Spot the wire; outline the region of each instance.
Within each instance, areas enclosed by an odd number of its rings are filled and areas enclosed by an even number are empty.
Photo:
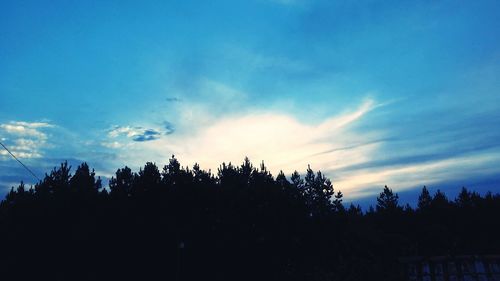
[[[39,181],[41,181],[35,174],[32,170],[31,170],[16,157],[4,144],[0,142],[0,144],[14,159],[18,162],[34,177]]]

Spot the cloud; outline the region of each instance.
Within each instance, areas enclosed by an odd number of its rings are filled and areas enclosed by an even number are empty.
[[[160,138],[161,133],[151,129],[146,129],[142,134],[133,136],[132,140],[139,142],[155,140]]]
[[[6,124],[0,124],[0,128],[6,133],[14,136],[33,137],[46,138],[46,135],[39,129],[53,127],[53,125],[47,123],[39,122],[33,122],[33,123],[18,121],[12,121]]]
[[[166,101],[169,102],[181,102],[182,100],[180,98],[176,97],[170,97],[166,98]]]
[[[240,163],[246,155],[255,163],[263,161],[274,174],[282,170],[288,175],[295,170],[304,171],[309,163],[314,170],[321,170],[332,179],[335,187],[343,191],[349,199],[375,195],[386,184],[398,191],[405,190],[427,184],[445,183],[456,179],[481,178],[500,172],[500,160],[500,146],[490,140],[497,135],[488,133],[477,126],[478,120],[473,119],[472,126],[452,127],[453,120],[440,119],[432,129],[433,133],[428,133],[430,126],[424,126],[420,129],[405,122],[413,122],[418,119],[399,120],[397,126],[380,120],[380,116],[384,117],[394,109],[394,104],[377,102],[373,99],[367,98],[354,108],[324,119],[316,123],[307,122],[287,113],[279,113],[275,110],[249,110],[222,115],[219,111],[212,115],[208,109],[202,108],[196,117],[181,125],[189,126],[190,130],[151,142],[143,142],[127,149],[124,162],[134,161],[135,165],[141,165],[146,161],[165,162],[173,153],[186,165],[200,164],[202,168],[216,170],[222,162]],[[488,119],[489,115],[481,117]]]
[[[355,198],[369,196],[379,192],[381,186],[386,185],[394,187],[399,191],[410,189],[419,186],[445,183],[451,181],[455,182],[460,181],[463,186],[472,179],[482,178],[499,173],[497,168],[500,163],[500,152],[477,153],[479,154],[453,157],[421,163],[409,163],[387,167],[383,166],[359,170],[329,171],[325,172],[336,175],[334,178],[337,185],[343,187],[348,187],[349,196]]]
[[[10,121],[9,123],[0,124],[0,134],[2,141],[17,158],[41,158],[45,149],[52,146],[47,142],[48,136],[46,130],[55,126],[49,123],[43,122]],[[1,159],[5,160],[9,158],[8,152],[4,150],[0,150]]]
[[[141,127],[136,126],[136,127],[127,126],[121,127],[123,126],[115,126],[114,128],[108,131],[108,137],[112,138],[116,138],[122,136],[124,136],[138,142],[148,141],[155,140],[160,138],[161,134],[160,132],[154,129],[149,129]]]
[[[373,100],[367,99],[359,105],[357,109],[338,116],[331,117],[318,124],[308,124],[286,114],[280,114],[271,112],[253,113],[226,116],[221,118],[214,118],[212,123],[206,126],[200,127],[188,134],[180,134],[167,139],[161,139],[153,144],[145,144],[140,147],[143,157],[149,157],[166,159],[173,153],[181,159],[191,165],[197,162],[203,167],[215,170],[223,161],[237,163],[247,156],[252,160],[257,162],[264,160],[275,173],[278,168],[291,173],[294,169],[303,170],[309,163],[318,168],[349,165],[368,160],[369,156],[376,148],[378,144],[374,143],[350,148],[352,139],[364,139],[368,141],[378,136],[367,133],[358,133],[348,129],[352,125],[366,115],[377,106]],[[343,162],[332,162],[332,159],[348,159]]]
[[[135,142],[144,142],[156,140],[160,139],[163,136],[172,134],[174,131],[174,126],[169,121],[165,121],[162,128],[147,128],[140,126],[114,126],[112,129],[108,130],[108,139],[114,139],[122,137],[125,137],[126,139],[130,139]],[[113,141],[106,141],[101,144],[104,146],[110,148],[120,148],[124,146],[123,144],[115,140]]]

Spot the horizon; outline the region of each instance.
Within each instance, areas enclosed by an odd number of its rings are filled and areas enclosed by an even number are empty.
[[[282,169],[288,177],[295,169],[302,174],[310,163],[312,169],[322,171],[345,196],[346,201],[363,202],[378,195],[386,184],[401,196],[402,203],[410,203],[425,185],[432,191],[440,189],[452,198],[464,187],[480,193],[500,191],[500,83],[497,77],[500,72],[500,5],[495,1],[452,1],[405,3],[398,1],[356,3],[348,1],[255,0],[239,1],[163,3],[154,1],[138,4],[119,2],[100,3],[91,1],[80,3],[57,1],[49,4],[33,1],[23,4],[5,1],[0,4],[0,140],[39,177],[66,160],[73,166],[86,162],[106,181],[117,169],[126,165],[136,171],[147,162],[154,162],[161,167],[175,154],[183,166],[199,163],[202,169],[215,171],[222,162],[239,165],[247,155],[254,164],[264,161],[274,176]],[[35,179],[4,150],[0,150],[0,197],[22,181],[32,185]]]

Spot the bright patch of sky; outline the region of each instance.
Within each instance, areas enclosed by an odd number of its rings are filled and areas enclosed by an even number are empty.
[[[497,191],[500,187],[500,26],[500,4],[496,1],[427,1],[235,0],[229,1],[54,1],[47,3],[36,1],[1,1],[0,6],[0,140],[40,176],[65,159],[75,166],[85,160],[105,178],[124,165],[137,169],[148,160],[163,166],[174,153],[185,166],[200,163],[201,167],[215,171],[221,162],[240,163],[246,155],[256,164],[263,160],[275,174],[281,169],[288,173],[305,170],[308,164],[325,172],[349,199],[371,196],[387,184],[397,191],[413,190],[424,185],[435,187],[452,185]],[[21,180],[32,184],[33,180],[5,151],[0,151],[0,182],[3,192]]]

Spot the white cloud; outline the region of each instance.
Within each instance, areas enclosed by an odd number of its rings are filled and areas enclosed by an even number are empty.
[[[46,123],[35,122],[33,123],[17,121],[12,121],[6,124],[0,124],[0,129],[7,133],[11,135],[18,136],[22,136],[42,138],[46,138],[46,134],[39,129],[53,127],[53,125]]]
[[[19,158],[41,158],[43,155],[43,150],[50,146],[47,141],[48,137],[47,133],[44,131],[48,128],[53,128],[54,125],[44,122],[34,122],[12,121],[8,123],[0,124],[0,133],[2,141],[7,145],[11,152]],[[10,157],[6,151],[2,150],[0,153],[3,159]]]
[[[310,124],[284,113],[247,111],[223,116],[212,116],[206,108],[193,120],[202,119],[211,121],[191,124],[189,131],[151,142],[135,143],[127,148],[127,152],[122,155],[121,161],[138,166],[143,165],[145,161],[155,161],[159,163],[166,163],[171,154],[175,154],[182,164],[192,166],[195,162],[200,164],[202,168],[216,171],[222,162],[240,164],[246,155],[256,164],[264,160],[268,168],[275,174],[282,169],[288,176],[295,170],[303,172],[309,163],[314,170],[321,170],[332,179],[335,187],[343,191],[349,199],[365,196],[371,196],[378,191],[373,189],[387,185],[398,191],[422,185],[466,178],[488,172],[496,172],[484,167],[498,167],[500,154],[446,155],[441,158],[429,158],[425,162],[411,161],[392,162],[392,157],[400,156],[401,149],[410,151],[408,147],[399,147],[390,141],[390,128],[359,131],[356,125],[374,120],[366,118],[373,110],[385,105],[377,103],[371,99],[365,99],[356,109],[328,118],[317,124]],[[423,152],[426,146],[411,152],[410,156]],[[443,150],[434,144],[430,152]]]
[[[356,122],[376,107],[375,103],[371,100],[366,100],[354,111],[327,119],[319,124],[307,124],[288,115],[269,112],[227,116],[220,118],[212,118],[213,122],[187,134],[174,135],[167,139],[161,139],[153,143],[144,143],[136,147],[136,151],[131,158],[137,159],[137,155],[150,158],[141,160],[149,161],[153,160],[164,161],[173,153],[184,163],[191,165],[197,162],[204,168],[215,170],[223,161],[237,163],[241,162],[246,155],[255,163],[264,160],[272,171],[276,173],[280,168],[289,174],[295,170],[303,171],[309,163],[316,169],[333,168],[356,164],[369,159],[372,152],[376,150],[378,143],[358,145],[351,149],[345,147],[353,147],[352,140],[368,140],[378,137],[372,133],[359,133],[349,130],[349,126]]]

